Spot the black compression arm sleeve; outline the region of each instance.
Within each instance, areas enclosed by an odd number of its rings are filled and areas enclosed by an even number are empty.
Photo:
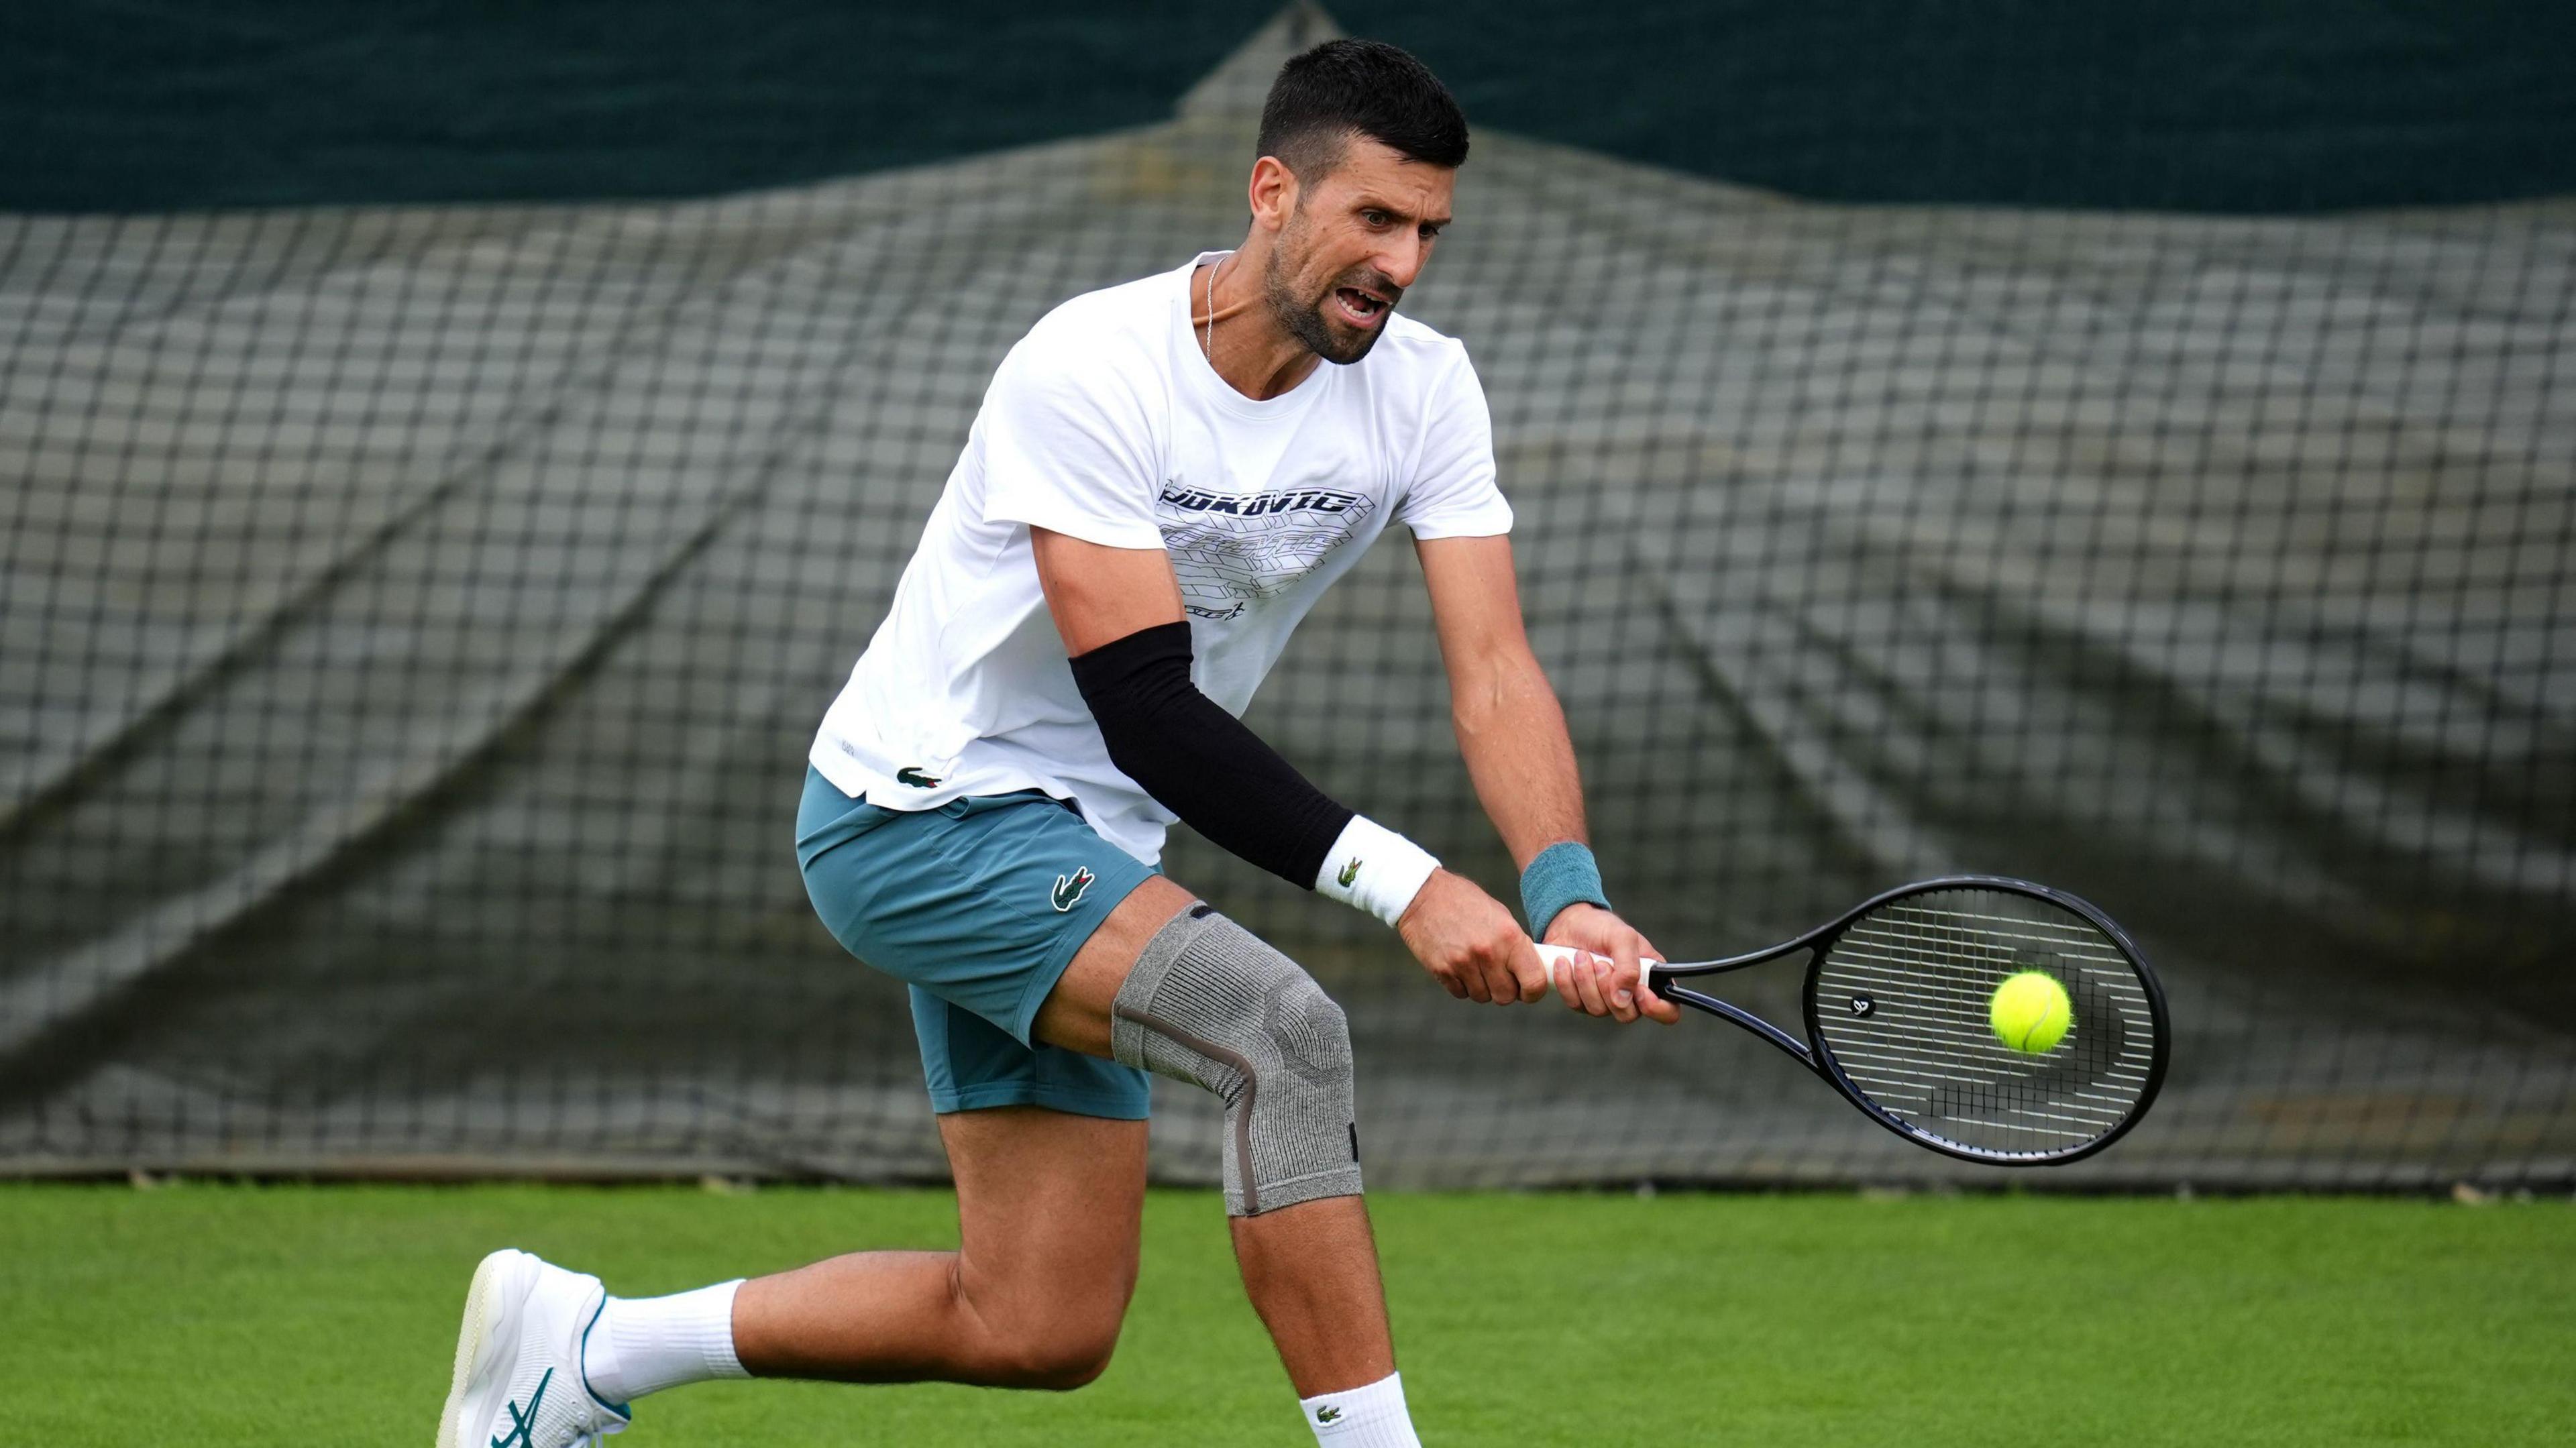
[[[1139,631],[1070,659],[1073,676],[1103,735],[1112,762],[1167,808],[1219,847],[1309,890],[1353,812],[1324,795],[1254,733],[1198,690],[1191,678],[1191,639],[1187,622],[1176,622]]]

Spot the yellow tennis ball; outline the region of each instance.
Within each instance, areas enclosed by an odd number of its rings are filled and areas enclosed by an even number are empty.
[[[2071,1025],[2071,1001],[2063,985],[2048,973],[2034,970],[2017,973],[2000,983],[1990,1002],[1990,1023],[1998,1039],[2009,1049],[2028,1054],[2045,1054],[2063,1039]]]

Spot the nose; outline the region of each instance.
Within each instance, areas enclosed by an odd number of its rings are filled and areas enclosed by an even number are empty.
[[[1430,243],[1415,232],[1404,238],[1393,240],[1373,258],[1373,264],[1395,287],[1408,288],[1414,284],[1427,258]]]

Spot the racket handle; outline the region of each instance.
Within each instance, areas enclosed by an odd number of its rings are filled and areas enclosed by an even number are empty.
[[[1579,955],[1589,954],[1574,947],[1538,943],[1536,950],[1546,971],[1549,985],[1553,989],[1558,981],[1560,968],[1574,962]],[[1641,959],[1640,981],[1652,989],[1652,983],[1649,977],[1653,968],[1662,963],[1649,959]]]

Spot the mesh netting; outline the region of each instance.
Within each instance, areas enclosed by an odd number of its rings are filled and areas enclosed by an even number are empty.
[[[1251,112],[1286,39],[1274,30],[1150,129],[796,189],[690,203],[282,210],[112,218],[0,217],[0,1171],[766,1172],[905,1179],[941,1170],[900,987],[843,957],[810,915],[789,846],[807,739],[886,603],[1001,352],[1054,303],[1239,238]],[[2576,205],[2560,201],[2290,218],[1814,204],[1480,132],[1451,238],[1406,307],[1469,345],[1489,391],[1534,641],[1567,705],[1613,900],[1675,956],[1711,957],[1782,940],[1903,879],[1962,870],[2033,876],[2098,902],[2134,932],[2167,982],[2178,1046],[2156,1113],[2110,1152],[2039,1181],[2380,1187],[2576,1179],[2576,505]],[[1374,1185],[1994,1178],[1899,1144],[1763,1045],[1702,1020],[1665,1032],[1451,1002],[1374,922],[1294,891],[1176,832],[1170,870],[1303,961],[1351,1008]],[[1316,611],[1248,718],[1329,790],[1515,898],[1458,760],[1417,568],[1388,542]],[[1208,1103],[1158,1082],[1157,1170],[1211,1180],[1217,1121]],[[1735,998],[1794,1021],[1795,969],[1743,978]]]

